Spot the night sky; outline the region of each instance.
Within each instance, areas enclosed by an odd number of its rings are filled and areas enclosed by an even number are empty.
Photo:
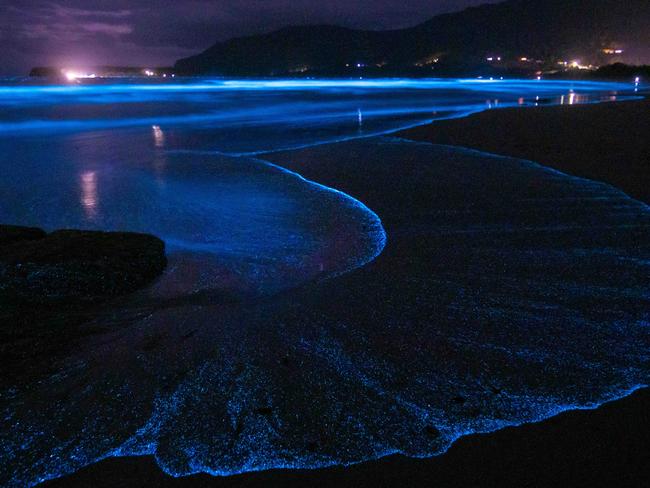
[[[148,66],[173,64],[176,59],[199,52],[219,40],[268,31],[290,24],[328,23],[360,28],[378,29],[406,27],[423,21],[439,13],[460,10],[468,6],[486,3],[490,0],[0,0],[0,74],[25,74],[34,65],[81,66],[109,64]]]

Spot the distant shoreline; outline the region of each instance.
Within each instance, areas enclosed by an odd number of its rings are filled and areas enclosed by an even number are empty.
[[[367,68],[360,70],[331,70],[303,73],[278,73],[277,75],[261,74],[257,76],[253,74],[231,75],[184,72],[180,72],[173,67],[158,67],[150,68],[144,67],[97,66],[79,69],[80,79],[140,78],[153,79],[177,77],[194,78],[213,77],[227,79],[328,79],[357,79],[361,77],[367,79],[411,78],[418,79],[439,78],[443,79],[470,78],[537,79],[538,73],[534,71],[508,70],[494,71],[457,69],[451,68],[446,70],[432,71],[401,69],[391,70]],[[541,74],[543,80],[564,80],[613,82],[617,81],[628,82],[637,78],[650,80],[650,66],[646,65],[637,66],[615,63],[591,70],[582,70],[574,69]],[[65,80],[67,69],[62,67],[45,66],[32,68],[27,76],[38,79]]]

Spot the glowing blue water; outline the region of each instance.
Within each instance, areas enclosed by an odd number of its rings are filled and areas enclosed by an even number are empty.
[[[543,418],[568,408],[593,406],[647,384],[650,346],[650,211],[611,187],[566,176],[523,161],[381,137],[317,146],[313,144],[382,132],[442,116],[455,116],[493,106],[535,103],[536,98],[575,103],[619,96],[625,85],[560,82],[361,81],[349,82],[205,81],[175,85],[116,85],[84,87],[5,87],[0,90],[0,223],[145,231],[160,235],[168,243],[170,267],[158,283],[96,320],[110,326],[107,334],[87,339],[44,380],[1,392],[0,484],[23,486],[63,475],[108,456],[153,454],[166,472],[179,476],[201,471],[221,475],[278,467],[314,467],[361,461],[396,452],[422,457],[442,452],[457,436]],[[234,154],[305,145],[307,149],[251,157]]]
[[[215,290],[224,293],[267,294],[291,287],[319,276],[339,273],[372,259],[383,248],[384,234],[378,217],[359,202],[335,191],[303,180],[300,176],[252,159],[213,155],[170,154],[156,147],[149,132],[117,134],[108,133],[79,134],[62,137],[29,136],[18,139],[0,138],[0,150],[3,162],[0,166],[0,221],[40,226],[50,230],[61,228],[81,228],[146,232],[159,236],[166,242],[171,270],[158,285],[174,295]]]
[[[0,86],[0,102],[3,112],[0,122],[0,134],[9,134],[96,131],[109,128],[147,128],[157,126],[164,137],[164,148],[195,149],[201,148],[231,153],[243,153],[292,147],[374,134],[435,119],[460,116],[490,108],[543,103],[559,103],[572,104],[620,98],[633,94],[633,84],[575,81],[408,80],[304,80],[300,81],[254,80],[187,80],[183,82],[139,84],[103,82],[98,85],[26,86],[19,84]]]

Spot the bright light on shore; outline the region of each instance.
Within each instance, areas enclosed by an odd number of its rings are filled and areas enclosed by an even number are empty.
[[[96,78],[96,74],[92,73],[91,74],[78,72],[74,71],[69,71],[65,70],[64,74],[67,80],[71,82],[80,79],[89,79]]]

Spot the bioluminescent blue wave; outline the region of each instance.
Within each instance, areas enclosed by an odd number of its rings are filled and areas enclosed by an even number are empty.
[[[304,180],[300,176],[259,161],[215,155],[169,154],[152,147],[150,134],[124,134],[119,141],[111,137],[81,136],[70,138],[42,138],[18,145],[14,139],[0,139],[0,150],[5,164],[0,165],[0,194],[11,195],[11,205],[5,200],[0,208],[0,221],[42,226],[49,230],[61,228],[82,228],[147,232],[162,237],[172,255],[171,276],[166,276],[158,286],[165,287],[172,280],[175,294],[213,289],[241,293],[269,293],[288,288],[317,276],[339,273],[368,261],[380,252],[385,240],[379,218],[362,204],[343,194]],[[175,264],[176,257],[181,255],[183,264]],[[190,282],[180,280],[188,273]],[[179,289],[181,281],[189,289]]]
[[[236,154],[259,152],[378,134],[435,119],[454,117],[492,108],[543,103],[582,103],[628,97],[634,94],[634,84],[577,81],[515,80],[404,80],[189,80],[183,82],[138,84],[106,82],[90,85],[10,85],[0,86],[0,105],[4,108],[0,124],[0,134],[7,134],[97,131],[102,129],[149,128],[154,124],[170,136],[166,147],[186,149],[191,146],[195,149],[202,139],[201,148]]]
[[[569,408],[591,408],[648,384],[650,339],[650,209],[609,186],[568,176],[525,161],[382,136],[362,137],[441,117],[450,117],[498,106],[599,101],[627,95],[625,84],[529,81],[252,81],[204,80],[171,85],[7,86],[0,89],[0,222],[56,228],[70,227],[151,232],[166,240],[170,267],[154,285],[117,304],[94,320],[104,333],[81,338],[73,353],[51,365],[52,375],[0,392],[0,485],[27,486],[62,476],[110,456],[153,455],[162,469],[175,477],[201,472],[224,475],[274,468],[312,468],[371,460],[394,452],[419,457],[440,454],[459,436],[546,418]],[[304,148],[249,156],[242,155],[299,146]]]

